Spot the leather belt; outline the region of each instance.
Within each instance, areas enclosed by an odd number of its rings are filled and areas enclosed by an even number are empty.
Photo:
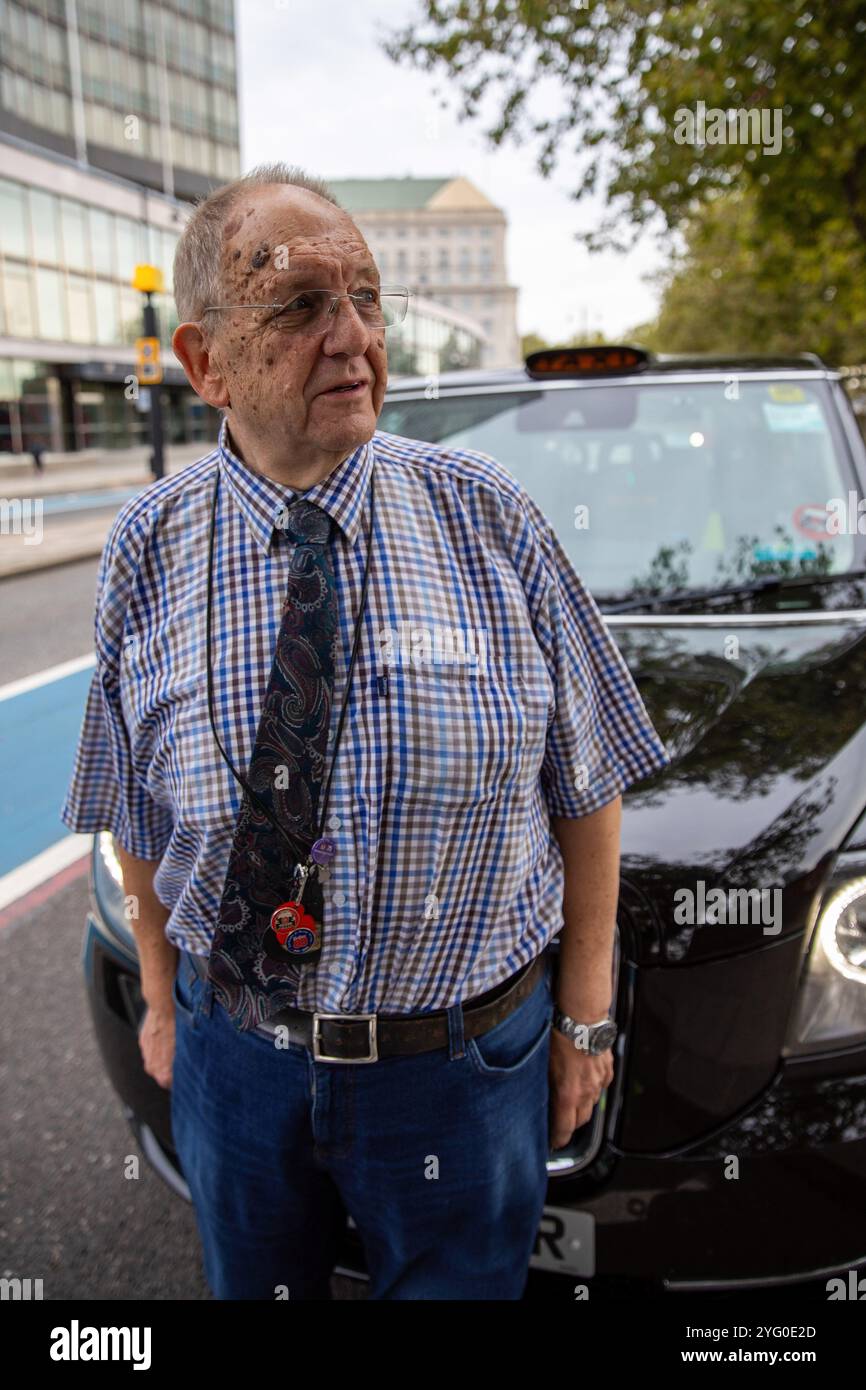
[[[319,1013],[287,1007],[274,1014],[256,1030],[273,1036],[278,1028],[286,1028],[289,1042],[308,1048],[318,1062],[371,1063],[382,1056],[415,1054],[449,1046],[447,1010],[443,1009],[408,1015]],[[462,1004],[464,1038],[472,1038],[485,1033],[507,1017],[532,993],[545,962],[545,950],[505,981]],[[207,958],[192,954],[199,976],[206,977],[208,966]]]

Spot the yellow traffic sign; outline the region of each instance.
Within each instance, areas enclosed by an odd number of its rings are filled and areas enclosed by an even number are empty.
[[[146,264],[139,264],[135,268],[131,283],[133,288],[144,293],[162,293],[164,289],[164,280],[162,271],[157,267]]]
[[[159,339],[155,337],[144,337],[136,339],[136,363],[138,380],[140,385],[153,385],[158,384],[162,381],[163,375],[160,357],[160,346]]]

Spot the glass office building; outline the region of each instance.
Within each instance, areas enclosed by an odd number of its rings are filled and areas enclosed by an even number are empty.
[[[1,0],[0,15],[0,131],[173,196],[191,199],[238,173],[238,122],[233,1],[229,0]]]
[[[36,444],[50,451],[123,448],[149,442],[148,393],[136,393],[134,341],[141,335],[143,297],[129,284],[137,263],[156,264],[164,273],[166,293],[155,297],[163,349],[163,415],[168,443],[214,440],[219,418],[193,393],[169,347],[177,316],[170,285],[174,251],[193,199],[239,174],[233,10],[231,0],[0,0],[0,452],[27,452]],[[477,365],[488,337],[477,319],[414,297],[406,322],[389,340],[389,366],[393,377]]]
[[[172,257],[192,200],[240,173],[233,0],[0,0],[0,451],[23,451],[36,442],[49,450],[122,447],[148,439],[147,394],[135,400],[128,386],[135,369],[134,339],[141,334],[142,297],[129,286],[135,264],[148,261],[164,270],[167,293],[157,299],[161,336],[166,347],[176,320],[171,287]],[[165,358],[164,400],[168,440],[210,438],[215,417],[190,389],[171,353]]]
[[[7,147],[0,137],[0,168],[22,176],[0,178],[0,451],[22,452],[38,444],[51,451],[125,447],[148,440],[147,398],[134,390],[135,339],[141,335],[143,297],[130,286],[134,266],[144,261],[162,268],[167,293],[155,296],[165,371],[163,392],[167,441],[174,442],[209,437],[213,415],[191,390],[168,345],[177,320],[170,284],[174,251],[188,208],[105,175],[86,174],[60,160]]]

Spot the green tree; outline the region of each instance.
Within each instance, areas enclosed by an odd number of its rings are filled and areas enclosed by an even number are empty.
[[[768,228],[762,222],[754,193],[731,193],[711,200],[688,225],[684,249],[656,279],[661,291],[661,307],[655,322],[638,327],[628,337],[662,352],[815,352],[830,363],[858,363],[866,360],[866,301],[861,248],[856,234],[843,217],[828,221],[812,239],[803,240],[796,232],[775,224]]]
[[[495,146],[508,139],[538,146],[537,168],[548,177],[565,151],[578,157],[579,180],[573,196],[599,191],[609,211],[598,226],[580,235],[589,249],[628,245],[645,223],[678,228],[700,204],[721,191],[752,191],[759,222],[809,238],[843,220],[866,261],[866,137],[862,95],[866,73],[866,6],[862,0],[701,0],[668,4],[646,0],[418,0],[422,20],[390,35],[384,46],[391,58],[449,78],[462,96],[461,118],[475,118],[489,95],[499,113],[485,133]],[[768,128],[778,112],[779,153],[765,153],[766,143],[680,143],[683,110],[695,112],[700,101],[711,108],[768,114]],[[535,94],[546,111],[558,105],[561,113],[551,117],[531,108]]]

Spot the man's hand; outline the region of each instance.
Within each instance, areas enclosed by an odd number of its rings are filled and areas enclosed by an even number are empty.
[[[175,1043],[175,1018],[173,1001],[166,1003],[147,1007],[139,1034],[139,1045],[146,1073],[151,1076],[165,1089],[171,1089]]]
[[[571,1040],[554,1028],[551,1033],[549,1073],[550,1085],[550,1142],[554,1149],[565,1147],[574,1131],[589,1120],[593,1108],[602,1092],[612,1081],[614,1072],[613,1055],[610,1049],[599,1055],[594,1055],[575,1047]]]
[[[173,988],[179,952],[165,936],[165,925],[171,913],[154,892],[154,878],[159,862],[140,859],[130,854],[115,840],[115,847],[121,867],[128,916],[138,951],[142,994],[147,1006],[139,1031],[139,1045],[146,1073],[151,1076],[165,1089],[171,1089],[175,1041],[175,1024]]]

